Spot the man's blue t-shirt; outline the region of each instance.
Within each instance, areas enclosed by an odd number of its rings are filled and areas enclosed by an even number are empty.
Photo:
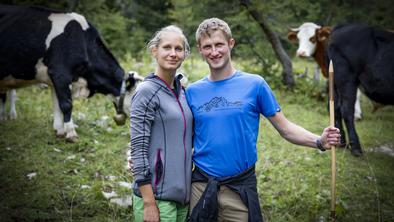
[[[275,113],[280,111],[280,107],[275,98],[269,86],[261,76],[245,73],[237,70],[233,75],[226,79],[218,81],[210,81],[207,77],[192,84],[187,88],[186,93],[187,99],[194,116],[194,148],[193,161],[198,167],[208,174],[215,177],[223,177],[235,175],[244,171],[253,165],[257,160],[257,153],[256,146],[259,127],[259,119],[260,113],[267,117],[275,115]]]

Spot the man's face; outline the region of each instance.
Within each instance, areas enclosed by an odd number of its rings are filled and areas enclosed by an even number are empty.
[[[199,51],[210,67],[210,69],[222,69],[229,65],[230,65],[231,50],[235,44],[235,40],[232,38],[227,40],[223,32],[219,30],[212,32],[210,36],[203,36],[200,40],[198,46]]]

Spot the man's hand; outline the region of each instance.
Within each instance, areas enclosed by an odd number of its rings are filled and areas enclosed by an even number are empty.
[[[340,131],[338,128],[332,127],[328,127],[324,129],[320,139],[321,141],[322,146],[326,149],[330,149],[332,145],[333,146],[338,146],[340,143],[340,137],[341,139]]]

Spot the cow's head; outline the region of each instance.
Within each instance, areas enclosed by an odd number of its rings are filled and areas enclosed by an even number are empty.
[[[297,51],[297,56],[304,57],[311,57],[315,53],[318,42],[326,42],[331,32],[331,27],[322,27],[313,23],[308,22],[303,24],[297,28],[290,28],[287,36],[289,40],[296,42],[298,38],[299,44]]]
[[[116,116],[114,117],[114,121],[118,124],[116,125],[121,125],[125,124],[126,117],[130,115],[131,101],[131,99],[139,82],[142,82],[144,78],[134,71],[129,71],[126,75],[123,82],[120,96],[115,100],[114,104],[116,108]]]
[[[90,24],[90,26],[86,33],[87,61],[88,61],[87,68],[84,78],[86,78],[88,83],[88,87],[90,92],[89,96],[91,96],[98,92],[107,95],[111,95],[115,97],[119,97],[120,93],[124,75],[124,71],[121,67],[118,62],[113,55],[104,44],[100,37],[100,36],[96,29]]]

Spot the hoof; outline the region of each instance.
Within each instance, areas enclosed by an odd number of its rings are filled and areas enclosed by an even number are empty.
[[[351,149],[351,154],[356,157],[359,157],[363,155],[363,154],[362,150],[358,149]]]
[[[16,120],[17,118],[17,113],[15,112],[11,112],[10,115],[10,120]]]
[[[346,141],[343,136],[341,136],[341,140],[339,145],[337,147],[345,148],[347,145]]]
[[[354,120],[358,122],[361,121],[362,121],[362,117],[354,117]]]
[[[70,138],[66,138],[66,142],[73,143],[74,143],[78,142],[78,137],[68,137]]]
[[[60,134],[56,133],[56,137],[59,138],[65,138],[66,136],[66,134],[64,133],[58,133]]]

